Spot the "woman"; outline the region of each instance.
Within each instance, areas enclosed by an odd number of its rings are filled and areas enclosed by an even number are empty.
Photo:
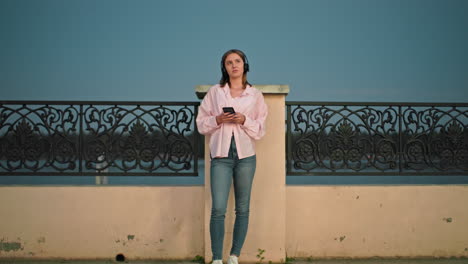
[[[250,85],[247,80],[247,74],[249,67],[245,54],[239,50],[229,50],[222,56],[221,65],[222,76],[220,83],[210,88],[200,106],[197,121],[198,130],[202,134],[210,136],[210,149],[211,165],[210,169],[212,206],[210,224],[210,233],[213,258],[213,264],[222,264],[222,255],[224,235],[224,221],[231,183],[234,182],[236,217],[234,227],[232,246],[228,260],[228,264],[237,264],[241,249],[244,243],[248,227],[251,189],[256,166],[255,141],[260,139],[265,133],[265,120],[267,116],[267,108],[262,93]],[[232,107],[231,112],[225,112],[224,107]]]

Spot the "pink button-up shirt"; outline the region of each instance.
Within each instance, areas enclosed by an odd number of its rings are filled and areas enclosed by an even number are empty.
[[[211,157],[228,157],[229,150],[232,136],[234,136],[237,151],[239,159],[255,155],[255,140],[258,140],[265,135],[265,121],[267,116],[268,110],[261,92],[253,87],[248,85],[241,95],[232,99],[228,83],[223,88],[218,84],[210,88],[200,105],[198,115],[196,120],[199,132],[202,134],[211,136],[209,142]],[[218,125],[216,121],[216,116],[223,113],[222,107],[233,107],[235,111],[244,114],[246,118],[243,125],[231,123],[223,123]]]

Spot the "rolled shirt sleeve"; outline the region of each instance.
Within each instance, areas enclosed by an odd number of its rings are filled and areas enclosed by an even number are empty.
[[[241,127],[252,139],[257,140],[261,139],[265,134],[266,129],[265,124],[266,118],[268,114],[268,109],[266,104],[262,93],[260,92],[256,93],[257,98],[254,111],[252,117],[247,116],[244,123]]]
[[[201,134],[206,135],[212,134],[213,132],[221,127],[221,125],[218,125],[216,119],[216,113],[213,112],[213,94],[210,89],[203,100],[199,108],[198,115],[196,119],[198,130]]]

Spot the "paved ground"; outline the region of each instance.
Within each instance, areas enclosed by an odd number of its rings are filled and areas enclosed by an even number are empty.
[[[374,259],[352,260],[346,260],[311,260],[307,261],[299,260],[288,262],[288,264],[468,264],[468,259]],[[117,264],[121,263],[132,264],[199,264],[198,262],[184,261],[123,261],[105,260],[93,261],[89,260],[85,261],[81,260],[4,260],[0,259],[0,263],[11,264],[86,264]],[[265,264],[269,263],[261,263]]]

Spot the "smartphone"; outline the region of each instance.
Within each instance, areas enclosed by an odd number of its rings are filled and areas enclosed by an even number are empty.
[[[228,113],[235,114],[234,108],[232,107],[223,107],[223,111],[224,113]]]

